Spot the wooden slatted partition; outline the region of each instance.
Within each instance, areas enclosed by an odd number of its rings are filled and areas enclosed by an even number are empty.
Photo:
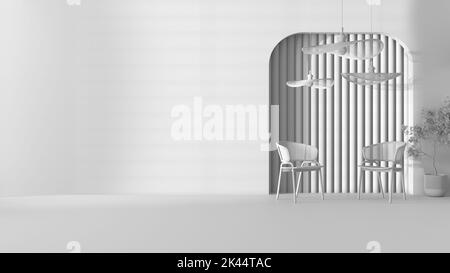
[[[357,167],[361,161],[361,147],[385,141],[403,141],[401,126],[408,121],[409,106],[407,100],[408,85],[406,81],[410,76],[407,61],[406,51],[398,41],[384,34],[349,33],[350,41],[361,39],[381,39],[385,44],[384,51],[372,60],[377,72],[401,72],[402,76],[389,82],[371,86],[360,86],[349,82],[341,77],[342,72],[369,72],[370,60],[352,60],[331,54],[306,55],[301,52],[301,47],[336,42],[338,33],[300,33],[288,37],[279,43],[273,51],[270,62],[270,105],[279,105],[279,124],[280,140],[295,141],[317,146],[319,150],[319,161],[326,165],[324,173],[326,193],[357,193],[359,171]],[[334,87],[325,91],[306,87],[293,89],[286,86],[286,80],[304,80],[310,69],[317,78],[332,78],[336,81]],[[277,154],[274,150],[270,155],[270,192],[275,193],[280,162]],[[305,193],[315,193],[319,191],[317,174],[304,175],[301,191]],[[366,182],[361,186],[364,193],[380,193],[376,178],[373,174],[366,173]],[[291,192],[293,187],[283,177],[281,189],[282,193]],[[394,184],[394,192],[401,192],[398,176]],[[382,176],[384,186],[387,190],[387,176]],[[358,47],[358,51],[371,50],[366,47]]]

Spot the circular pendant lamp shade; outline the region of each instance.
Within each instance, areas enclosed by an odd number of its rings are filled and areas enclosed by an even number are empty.
[[[306,54],[312,55],[330,53],[344,58],[357,59],[371,59],[377,56],[382,52],[384,48],[384,44],[381,40],[375,39],[366,39],[362,40],[350,41],[339,42],[335,43],[302,48],[303,53]]]
[[[371,72],[369,73],[342,73],[342,77],[349,81],[350,82],[360,85],[373,85],[378,84],[397,78],[397,77],[403,75],[400,73],[377,73]]]

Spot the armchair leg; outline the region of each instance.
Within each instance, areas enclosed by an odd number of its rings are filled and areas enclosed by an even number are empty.
[[[405,181],[404,176],[404,172],[402,169],[401,174],[401,181],[403,193],[403,197],[405,201],[406,199],[406,192]]]
[[[319,170],[320,177],[321,193],[321,197],[323,201],[324,199],[324,190],[325,190],[324,186],[324,182],[323,178],[322,169]]]
[[[278,200],[279,197],[280,185],[282,173],[281,166],[280,168],[278,180],[277,192],[276,199]]]
[[[385,197],[384,192],[384,191],[381,179],[380,173],[378,172],[377,171],[377,175],[379,186],[380,191],[384,200]]]
[[[296,194],[295,194],[297,198],[298,195],[300,184],[302,176],[302,173],[304,172],[299,172],[299,176],[297,181]]]
[[[364,173],[363,169],[361,169],[360,172],[359,182],[358,193],[358,200],[360,200],[361,192],[362,184],[362,180]]]
[[[389,180],[389,188],[390,186],[389,193],[389,203],[392,203],[392,198],[393,188],[393,184],[395,172],[393,171],[391,171],[391,176]]]
[[[292,189],[293,195],[294,205],[296,202],[296,196],[295,181],[295,173],[292,169],[291,173],[292,179]]]

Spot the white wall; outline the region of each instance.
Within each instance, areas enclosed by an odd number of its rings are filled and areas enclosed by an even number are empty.
[[[444,1],[435,0],[431,1],[415,1],[412,13],[413,19],[412,26],[414,33],[412,37],[414,46],[412,50],[416,58],[416,73],[415,112],[418,120],[420,120],[421,112],[423,108],[434,108],[440,105],[446,97],[450,98],[450,91],[448,83],[450,76],[450,27],[448,13],[450,9],[450,1]],[[450,151],[449,147],[441,146],[438,153],[438,171],[443,173],[450,174]],[[425,171],[432,170],[429,159],[423,163]],[[432,151],[429,146],[427,151]]]
[[[339,31],[339,0],[243,0],[235,1],[199,0],[82,0],[81,6],[68,6],[64,0],[1,0],[0,6],[0,195],[69,193],[268,193],[268,155],[260,150],[260,142],[176,142],[171,139],[171,109],[178,104],[192,105],[193,96],[201,96],[205,104],[268,104],[268,60],[273,47],[287,35],[298,32]],[[374,30],[387,33],[404,41],[422,61],[429,56],[437,56],[420,74],[422,79],[432,75],[448,76],[448,35],[445,11],[450,7],[447,1],[384,0],[382,6],[374,11]],[[369,31],[368,10],[364,0],[346,0],[345,25],[347,31]],[[443,81],[439,78],[430,86],[424,83],[415,89],[417,96],[416,109],[441,102]],[[446,45],[425,42],[423,38],[445,39]],[[440,64],[443,69],[433,70],[433,62]],[[426,27],[432,21],[439,32]]]

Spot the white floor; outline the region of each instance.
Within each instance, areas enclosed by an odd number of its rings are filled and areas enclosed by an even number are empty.
[[[79,241],[83,252],[267,252],[367,252],[366,246],[369,241],[379,241],[382,252],[450,251],[450,198],[412,198],[404,202],[399,195],[395,197],[393,204],[389,205],[387,201],[376,195],[365,196],[363,201],[354,200],[355,195],[327,195],[325,201],[314,195],[300,197],[296,206],[292,202],[291,195],[283,195],[279,201],[275,201],[273,196],[155,196],[148,195],[123,196],[81,195],[71,196],[9,197],[0,199],[0,252],[68,252],[66,246],[69,241]]]

